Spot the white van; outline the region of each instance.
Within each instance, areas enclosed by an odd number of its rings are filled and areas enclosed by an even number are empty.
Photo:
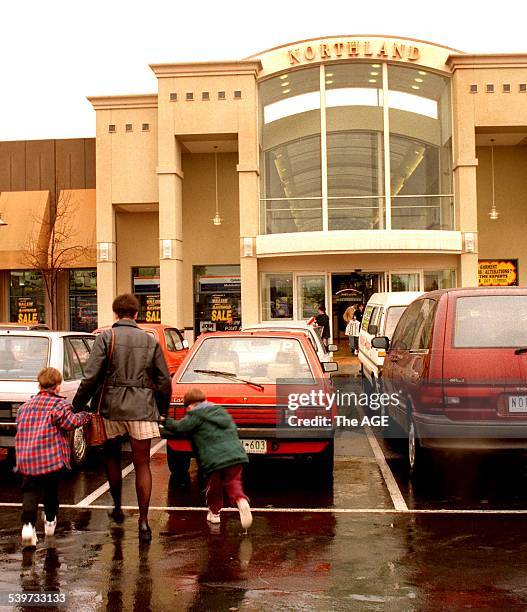
[[[358,357],[362,367],[363,376],[376,388],[381,372],[385,354],[384,350],[375,349],[371,345],[371,340],[376,336],[386,336],[391,339],[394,330],[405,308],[422,294],[422,292],[387,292],[373,294],[368,302],[364,311],[359,338],[359,350]]]

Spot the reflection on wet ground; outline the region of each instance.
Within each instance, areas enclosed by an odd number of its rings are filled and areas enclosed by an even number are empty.
[[[110,526],[104,510],[63,510],[54,542],[41,543],[34,554],[22,554],[18,546],[17,511],[5,509],[0,520],[0,589],[60,588],[70,598],[70,610],[264,610],[387,610],[490,609],[519,610],[527,607],[527,545],[517,534],[527,530],[527,517],[508,518],[506,530],[501,519],[493,516],[390,515],[358,515],[257,513],[249,536],[242,536],[235,513],[226,515],[221,526],[214,532],[206,525],[204,512],[152,512],[154,539],[149,547],[137,543],[135,516],[128,515],[123,527]]]

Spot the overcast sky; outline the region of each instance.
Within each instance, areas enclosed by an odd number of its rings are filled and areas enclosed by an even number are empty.
[[[91,0],[3,1],[1,7],[0,64],[2,72],[2,94],[0,98],[0,140],[84,137],[95,134],[95,114],[85,96],[91,95],[156,92],[156,81],[147,64],[156,62],[240,59],[275,46],[311,37],[351,34],[385,34],[429,40],[468,52],[527,52],[525,25],[527,9],[521,0],[488,3],[483,0],[424,0],[420,1],[372,0],[270,0],[266,2],[251,0],[171,0]]]

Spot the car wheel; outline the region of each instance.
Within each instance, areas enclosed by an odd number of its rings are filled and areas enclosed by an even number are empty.
[[[71,465],[75,468],[80,468],[86,461],[88,450],[88,446],[85,433],[83,427],[78,427],[73,430],[70,443],[71,445]]]
[[[190,467],[191,455],[187,453],[182,453],[176,452],[167,446],[167,463],[170,471],[173,476],[179,477],[183,479],[187,477]]]
[[[426,473],[428,466],[429,454],[422,446],[419,440],[413,419],[410,418],[408,429],[408,466],[411,478],[417,478]]]

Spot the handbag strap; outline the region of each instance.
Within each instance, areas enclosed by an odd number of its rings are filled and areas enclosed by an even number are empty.
[[[113,356],[115,341],[115,333],[113,327],[111,330],[111,338],[110,349],[108,357],[108,362],[104,379],[100,395],[96,413],[95,414],[99,415],[103,397],[106,385]]]

